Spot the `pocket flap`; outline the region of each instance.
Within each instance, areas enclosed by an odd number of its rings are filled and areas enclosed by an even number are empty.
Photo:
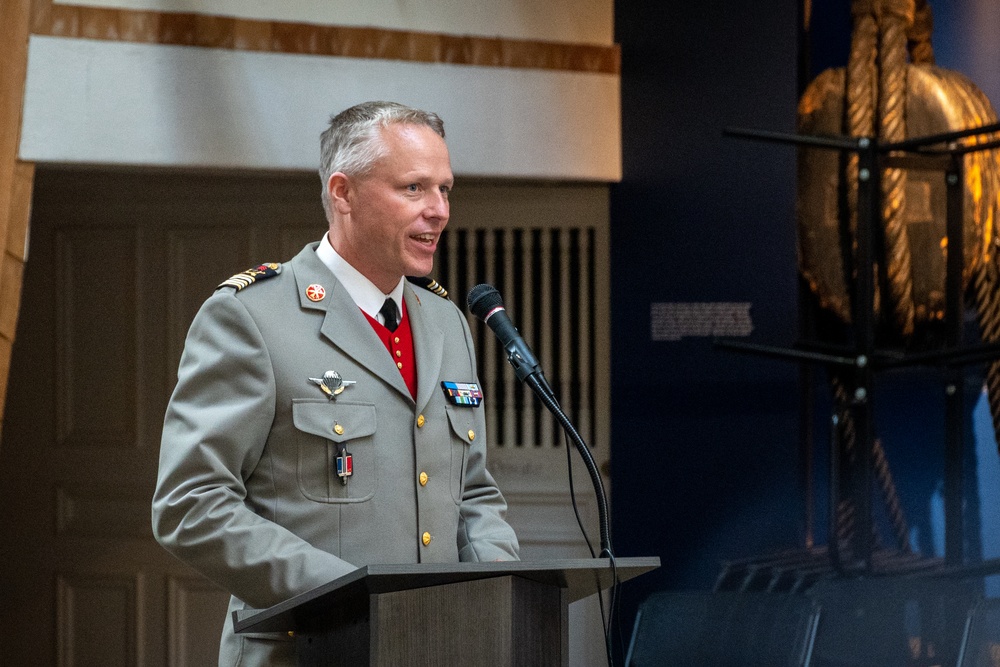
[[[376,428],[376,410],[374,404],[362,404],[323,400],[305,399],[295,399],[293,403],[293,423],[296,428],[306,433],[322,437],[337,443],[374,435]]]
[[[455,408],[447,406],[446,411],[450,425],[455,434],[467,444],[471,444],[474,438],[478,436],[475,430],[476,426],[474,411],[469,408]]]

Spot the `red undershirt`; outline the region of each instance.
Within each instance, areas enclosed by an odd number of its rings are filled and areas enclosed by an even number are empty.
[[[416,372],[412,333],[406,307],[404,302],[400,321],[395,332],[391,332],[377,320],[362,311],[376,333],[386,347],[396,364],[412,398],[416,400]]]

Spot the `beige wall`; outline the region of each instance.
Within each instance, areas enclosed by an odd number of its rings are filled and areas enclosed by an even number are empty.
[[[361,101],[386,98],[437,111],[446,119],[456,174],[468,176],[612,182],[620,178],[619,54],[615,45],[526,40],[560,8],[569,25],[593,25],[601,28],[560,33],[563,38],[609,39],[611,3],[588,1],[575,13],[565,6],[509,0],[497,3],[497,30],[517,37],[455,36],[464,26],[458,16],[441,17],[437,33],[204,15],[206,8],[227,8],[227,3],[186,3],[187,13],[165,13],[142,9],[98,8],[36,0],[46,8],[36,14],[30,42],[20,157],[34,162],[257,169],[314,169],[316,138],[329,114]],[[360,4],[392,25],[395,2]],[[440,3],[428,2],[422,15],[433,16]],[[330,5],[311,3],[319,19]]]
[[[464,176],[614,181],[620,176],[618,84],[617,76],[574,71],[511,68],[195,48],[181,46],[32,36],[20,153],[23,159],[41,163],[77,163],[195,168],[208,167],[247,169],[313,170],[318,163],[317,139],[331,113],[368,99],[391,99],[439,113],[444,118],[456,175]]]

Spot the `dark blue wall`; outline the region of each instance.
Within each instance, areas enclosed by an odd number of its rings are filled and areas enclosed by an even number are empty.
[[[798,475],[798,375],[795,366],[713,349],[708,337],[652,342],[650,332],[651,302],[752,302],[753,339],[788,346],[796,337],[797,309],[794,221],[794,150],[722,136],[727,125],[794,132],[797,94],[797,5],[796,0],[675,2],[620,0],[616,7],[617,40],[622,46],[623,182],[612,189],[612,468],[614,545],[619,556],[657,555],[663,567],[627,588],[623,619],[627,622],[631,599],[661,588],[704,588],[714,580],[720,561],[796,545],[801,538],[802,517]]]
[[[799,0],[707,0],[703,2],[617,0],[616,39],[622,47],[623,181],[612,188],[612,468],[614,545],[618,556],[659,555],[663,567],[626,585],[621,619],[627,635],[637,603],[654,590],[711,587],[723,561],[804,545],[805,510],[799,442],[801,392],[806,389],[795,365],[716,349],[707,337],[652,342],[650,308],[658,302],[751,302],[752,342],[788,346],[797,338],[799,317],[795,240],[795,154],[792,148],[722,137],[727,126],[794,132],[798,89],[821,69],[846,65],[850,29],[849,0],[814,0],[812,31],[800,35]],[[905,505],[919,531],[932,532],[931,500],[940,483],[942,425],[939,386],[935,377],[920,373],[887,378],[883,383],[881,432],[885,434]],[[938,63],[975,77],[975,63],[991,62],[967,43],[973,4],[981,15],[994,0],[934,1]],[[823,398],[815,400],[818,458],[812,471],[818,483],[816,540],[825,542]],[[982,86],[995,102],[1000,74]],[[818,394],[826,389],[822,376],[815,379]],[[980,30],[982,42],[1000,33]]]

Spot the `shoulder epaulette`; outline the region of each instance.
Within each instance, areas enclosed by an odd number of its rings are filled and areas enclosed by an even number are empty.
[[[407,280],[413,284],[423,288],[443,298],[448,298],[448,291],[436,281],[428,277],[417,277],[407,276]]]
[[[257,281],[275,276],[279,274],[282,268],[280,263],[269,263],[259,265],[237,274],[222,282],[217,288],[228,287],[232,287],[239,291]]]

